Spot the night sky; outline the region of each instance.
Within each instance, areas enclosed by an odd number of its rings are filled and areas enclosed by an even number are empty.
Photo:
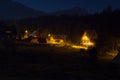
[[[92,12],[101,11],[108,6],[110,6],[114,9],[118,9],[119,8],[120,10],[120,0],[15,0],[13,1],[17,1],[23,4],[24,4],[29,7],[33,8],[37,10],[48,12],[53,12],[65,9],[69,9],[70,8],[75,7],[79,6],[78,7],[87,9],[88,11],[94,13]]]

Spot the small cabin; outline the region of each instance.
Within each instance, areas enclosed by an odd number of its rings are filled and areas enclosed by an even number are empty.
[[[5,45],[7,45],[11,44],[11,46],[14,41],[15,43],[17,32],[16,27],[14,26],[0,26],[0,42]]]

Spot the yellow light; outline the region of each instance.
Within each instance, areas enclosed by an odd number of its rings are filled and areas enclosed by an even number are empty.
[[[50,41],[53,42],[55,41],[53,37],[50,37]]]
[[[83,35],[82,39],[81,40],[81,45],[88,47],[91,46],[95,46],[95,45],[92,41],[91,43],[89,36],[88,38],[86,31]]]
[[[87,50],[88,48],[83,46],[73,45],[71,45],[72,48],[79,49],[83,49]]]
[[[84,36],[83,36],[82,40],[89,40],[89,39],[86,35]]]
[[[56,39],[52,36],[50,35],[52,34],[48,34],[47,44],[48,42],[48,44],[59,45],[64,46],[64,40],[62,39]]]
[[[25,30],[25,33],[28,33],[28,30]]]
[[[52,34],[48,34],[49,38],[51,35]]]
[[[60,43],[64,42],[61,38]]]
[[[86,42],[88,43],[83,43],[83,45],[90,46],[94,46],[94,43],[90,42]]]

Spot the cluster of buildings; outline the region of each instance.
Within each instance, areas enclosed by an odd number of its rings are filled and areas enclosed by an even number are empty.
[[[76,44],[69,43],[67,40],[67,37],[69,36],[65,35],[60,35],[49,33],[38,33],[37,31],[33,31],[31,32],[28,30],[24,30],[23,34],[21,35],[17,35],[17,29],[16,31],[15,27],[11,26],[5,26],[0,29],[1,31],[0,30],[1,41],[8,41],[13,40],[11,41],[16,41],[16,40],[25,42],[25,41],[29,43],[36,44],[47,44],[59,46],[66,46],[64,45],[70,46],[74,48],[79,48],[77,49],[81,48],[88,49],[88,47],[93,46],[95,46],[95,40],[97,37],[96,33],[97,32],[93,31],[88,30],[90,31],[85,31],[82,37],[80,38],[79,42],[80,43],[76,45]]]

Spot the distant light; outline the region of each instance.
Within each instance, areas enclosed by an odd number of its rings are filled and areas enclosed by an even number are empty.
[[[81,38],[81,43],[82,45],[87,47],[91,46],[95,46],[95,44],[94,43],[89,40],[91,39],[87,36],[87,32],[86,31],[83,35],[82,40]]]
[[[79,49],[83,49],[87,50],[88,48],[83,46],[77,45],[71,45],[72,48]]]
[[[52,34],[48,34],[49,38],[51,35]]]
[[[48,44],[59,45],[64,45],[64,40],[63,39],[55,38],[53,35],[49,34],[48,35],[47,42]]]
[[[28,30],[25,30],[25,33],[28,33]]]

